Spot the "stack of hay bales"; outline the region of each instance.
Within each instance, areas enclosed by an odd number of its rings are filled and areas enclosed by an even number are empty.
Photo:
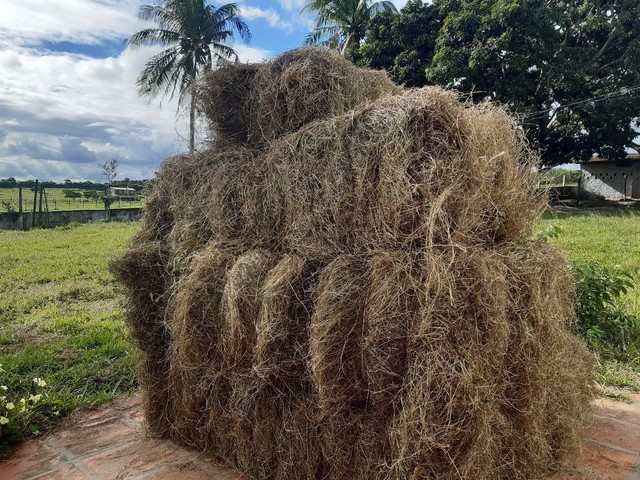
[[[261,65],[232,65],[209,75],[198,101],[212,124],[215,149],[165,161],[158,175],[141,230],[129,251],[113,265],[113,271],[128,288],[130,303],[128,322],[141,353],[140,370],[147,424],[151,432],[199,448],[255,479],[528,479],[544,477],[575,447],[590,401],[591,359],[587,349],[568,329],[573,319],[571,274],[563,257],[551,246],[530,240],[532,227],[545,202],[536,194],[535,161],[514,121],[499,108],[463,105],[451,94],[435,87],[408,91],[395,87],[382,74],[357,68],[328,51],[303,48]]]

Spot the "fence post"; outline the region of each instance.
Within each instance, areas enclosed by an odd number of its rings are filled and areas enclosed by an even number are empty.
[[[33,205],[32,216],[31,220],[33,221],[31,223],[32,229],[35,225],[35,218],[37,202],[38,188],[38,181],[36,178],[35,182],[34,195]]]

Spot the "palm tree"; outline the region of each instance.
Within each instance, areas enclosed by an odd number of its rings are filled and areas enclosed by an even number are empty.
[[[339,49],[345,57],[351,45],[358,45],[365,35],[366,29],[370,21],[374,16],[383,11],[398,12],[391,1],[377,1],[372,3],[371,0],[310,0],[301,12],[314,12],[316,16],[316,23],[313,31],[306,36],[305,44],[319,44]]]
[[[190,96],[189,150],[193,154],[195,147],[195,98],[196,80],[200,74],[211,69],[215,62],[238,59],[236,51],[228,45],[236,31],[247,43],[251,37],[248,27],[241,17],[239,8],[233,3],[216,8],[208,4],[206,0],[164,0],[159,3],[141,6],[138,13],[140,19],[153,22],[159,28],[151,28],[140,31],[127,39],[126,44],[135,47],[146,45],[160,45],[169,47],[153,57],[148,61],[137,80],[138,93],[151,100],[160,94],[174,96],[179,91],[179,106],[186,96]]]

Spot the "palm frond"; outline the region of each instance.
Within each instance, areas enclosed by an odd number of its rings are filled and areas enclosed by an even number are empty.
[[[142,5],[138,11],[138,18],[144,21],[150,22],[155,24],[162,29],[171,30],[179,30],[179,18],[176,16],[174,11],[167,5],[171,2],[167,2],[167,4],[158,4]]]
[[[327,41],[341,35],[342,30],[339,26],[335,25],[329,25],[331,26],[316,27],[313,31],[306,35],[304,42],[307,45],[321,45],[328,46]]]
[[[141,96],[150,100],[156,97],[160,94],[166,95],[172,88],[171,81],[175,76],[175,66],[178,61],[180,51],[179,47],[173,47],[151,57],[140,74],[137,80],[138,91]],[[171,94],[172,99],[175,91],[175,85]]]
[[[180,37],[179,33],[173,31],[161,29],[146,29],[132,35],[125,41],[126,45],[130,45],[134,47],[157,44],[164,45],[169,45],[179,41]]]

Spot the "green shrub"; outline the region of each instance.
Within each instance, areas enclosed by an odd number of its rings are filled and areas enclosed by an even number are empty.
[[[639,342],[640,337],[640,323],[639,319],[626,312],[621,302],[621,296],[633,288],[633,278],[627,271],[618,266],[613,268],[604,266],[597,262],[591,262],[574,264],[574,274],[576,281],[578,298],[577,302],[578,330],[587,340],[594,349],[599,351],[611,349],[624,352],[631,343]]]

